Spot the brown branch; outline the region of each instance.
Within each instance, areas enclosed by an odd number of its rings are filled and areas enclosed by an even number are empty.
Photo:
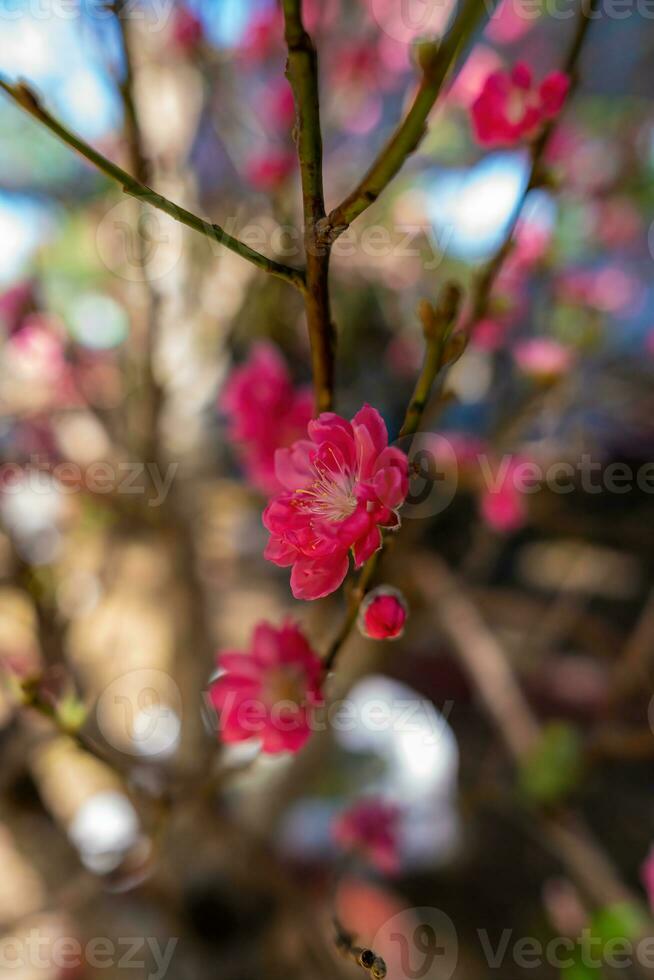
[[[302,16],[302,0],[283,0],[286,42],[288,50],[287,75],[293,91],[296,109],[296,138],[301,174],[305,235],[306,269],[305,307],[312,354],[312,370],[317,412],[331,410],[333,401],[334,373],[334,330],[330,314],[329,280],[330,243],[319,240],[318,229],[325,216],[322,168],[323,153],[320,118],[317,51],[304,26]]]

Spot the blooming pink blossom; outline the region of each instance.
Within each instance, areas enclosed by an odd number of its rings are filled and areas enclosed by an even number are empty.
[[[482,518],[493,531],[502,534],[512,533],[520,529],[527,521],[528,512],[524,494],[523,479],[520,470],[525,461],[513,456],[509,461],[503,460],[494,474],[492,480],[488,480],[481,497],[480,504]]]
[[[640,870],[641,879],[645,888],[650,907],[654,912],[654,844],[650,849],[646,859],[643,863]]]
[[[369,798],[361,800],[339,816],[334,822],[332,832],[335,842],[344,849],[357,852],[367,858],[374,867],[386,874],[396,873],[400,867],[399,848],[399,835],[402,810],[398,805],[379,798]]]
[[[552,338],[544,337],[538,337],[522,341],[516,344],[513,350],[513,356],[518,367],[523,373],[537,380],[546,381],[556,379],[569,371],[574,361],[574,353],[570,348]]]
[[[241,460],[248,477],[257,488],[268,495],[279,491],[280,485],[275,476],[275,453],[277,449],[289,446],[304,434],[312,413],[313,399],[309,387],[294,388],[287,368],[277,348],[267,341],[255,344],[248,361],[233,371],[220,397],[219,406],[229,419],[229,437],[239,448]]]
[[[278,450],[275,459],[276,477],[286,489],[272,500],[264,512],[263,521],[271,536],[264,557],[282,567],[292,566],[291,589],[296,598],[309,600],[323,597],[333,592],[341,585],[348,571],[350,548],[358,569],[381,545],[381,527],[396,528],[400,525],[397,510],[403,504],[408,488],[408,461],[404,452],[388,445],[388,435],[383,419],[374,408],[366,404],[350,422],[333,413],[324,413],[308,424],[308,439],[296,441],[289,449]]]
[[[472,106],[471,112],[472,122],[476,138],[484,146],[511,146],[536,135],[544,122],[556,116],[561,109],[569,88],[570,79],[559,71],[549,74],[537,88],[534,84],[531,69],[523,63],[517,63],[510,73],[499,71],[493,72],[487,77],[482,90]]]
[[[403,632],[407,617],[407,605],[405,599],[399,591],[386,586],[380,586],[369,593],[362,604],[359,617],[359,627],[362,633],[369,638],[378,640],[399,638]]]
[[[220,672],[216,680],[212,682],[209,692],[211,702],[219,713],[221,739],[228,744],[253,739],[260,739],[263,752],[273,754],[285,751],[296,752],[305,744],[310,734],[311,711],[322,703],[321,686],[323,667],[319,657],[313,650],[297,625],[288,622],[278,629],[263,620],[255,628],[250,650],[246,652],[226,651],[219,653],[217,661]]]

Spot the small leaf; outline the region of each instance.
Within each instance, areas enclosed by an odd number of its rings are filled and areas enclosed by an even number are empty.
[[[523,762],[519,780],[522,791],[528,798],[537,803],[549,805],[558,802],[573,790],[578,783],[582,770],[582,749],[580,737],[572,726],[561,722],[555,722],[545,727],[540,740]]]

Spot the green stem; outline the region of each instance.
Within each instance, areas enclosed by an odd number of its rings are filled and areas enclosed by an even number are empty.
[[[125,193],[167,214],[175,220],[236,253],[262,270],[288,282],[304,293],[305,289],[305,275],[303,271],[286,266],[259,253],[238,239],[232,236],[217,224],[209,222],[190,212],[159,194],[147,185],[140,182],[121,168],[109,160],[71,131],[44,109],[34,92],[23,82],[13,85],[0,78],[0,88],[22,109],[40,122],[62,141],[80,154],[106,176],[120,184]]]
[[[303,24],[301,0],[283,0],[286,45],[288,49],[287,75],[293,91],[296,110],[296,140],[301,173],[307,270],[306,277],[305,307],[312,354],[312,369],[317,412],[332,409],[334,380],[334,328],[331,320],[328,278],[331,244],[320,239],[318,230],[325,217],[322,165],[323,152],[320,117],[317,51]]]
[[[375,201],[400,170],[409,156],[416,150],[426,131],[427,120],[455,63],[476,30],[492,13],[497,0],[463,0],[452,25],[442,42],[425,42],[417,48],[422,70],[422,78],[416,96],[408,113],[379,154],[359,184],[346,199],[330,213],[321,230],[324,237],[333,240]]]

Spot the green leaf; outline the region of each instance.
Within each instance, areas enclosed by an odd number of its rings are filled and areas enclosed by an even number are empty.
[[[532,802],[549,805],[558,802],[572,791],[578,783],[582,772],[582,747],[580,737],[574,728],[566,723],[556,722],[546,726],[538,743],[529,753],[523,762],[519,778],[519,784],[522,791]]]

